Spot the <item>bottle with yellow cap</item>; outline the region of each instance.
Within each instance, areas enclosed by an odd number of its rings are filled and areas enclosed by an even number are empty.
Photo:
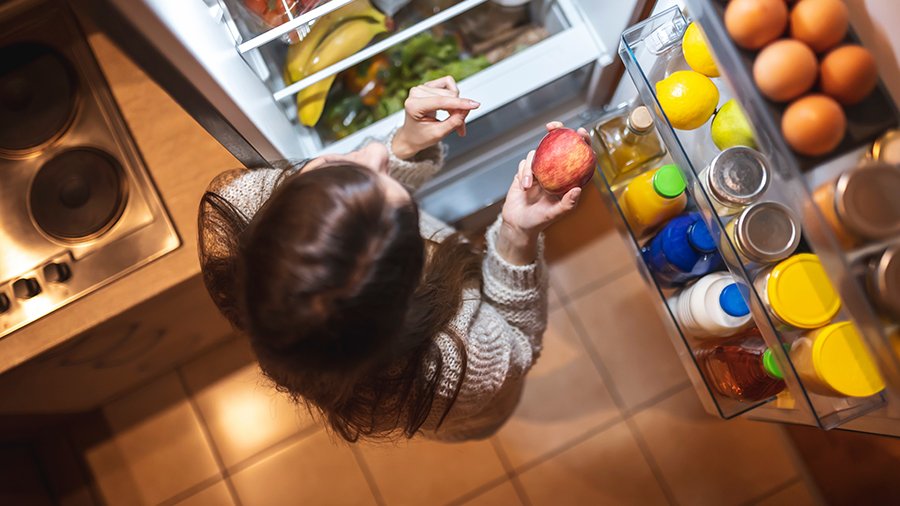
[[[793,364],[805,387],[816,393],[833,396],[866,397],[877,394],[884,389],[884,382],[871,355],[866,348],[855,326],[850,321],[831,324],[815,331],[793,343],[790,353]]]
[[[808,253],[802,253],[790,257],[761,272],[754,281],[754,286],[778,322],[800,329],[814,329],[824,326],[836,316],[841,306],[841,301],[839,296],[826,274],[818,256]]]
[[[685,193],[686,183],[680,169],[675,164],[668,164],[635,177],[624,189],[620,202],[622,211],[636,236],[641,236],[647,231],[680,214],[686,208],[687,200]]]

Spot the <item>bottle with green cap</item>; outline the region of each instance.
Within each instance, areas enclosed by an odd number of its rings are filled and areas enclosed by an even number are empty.
[[[633,179],[625,188],[621,197],[620,204],[623,212],[635,235],[639,237],[659,225],[680,214],[685,208],[687,201],[685,192],[686,182],[679,167],[673,164],[668,164],[642,174]]]
[[[740,401],[753,402],[764,400],[774,396],[786,388],[782,372],[771,350],[766,345],[758,330],[754,328],[741,336],[700,349],[696,353],[698,362],[709,385],[723,396]]]

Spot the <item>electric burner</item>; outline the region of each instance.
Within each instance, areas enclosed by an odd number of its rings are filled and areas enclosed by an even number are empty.
[[[51,236],[65,240],[79,240],[93,237],[106,230],[113,224],[122,212],[125,198],[125,184],[121,167],[117,161],[106,153],[93,149],[80,148],[62,152],[51,159],[40,168],[32,184],[29,204],[31,213],[38,227]]]
[[[26,42],[13,44],[0,49],[0,152],[28,152],[59,136],[66,128],[73,116],[76,99],[76,86],[69,63],[56,51],[42,44]]]
[[[179,247],[180,241],[88,43],[66,2],[54,0],[18,0],[11,4],[0,1],[0,338],[86,295]]]

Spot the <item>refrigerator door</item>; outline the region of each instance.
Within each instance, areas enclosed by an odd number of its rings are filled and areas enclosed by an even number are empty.
[[[330,11],[347,4],[351,0],[333,0],[266,32],[249,34],[226,7],[241,3],[235,0],[80,0],[96,23],[194,116],[202,125],[246,165],[260,165],[274,159],[312,157],[320,153],[351,150],[366,138],[384,136],[403,121],[399,111],[342,139],[328,140],[317,129],[300,126],[296,116],[295,95],[299,89],[350,67],[426,31],[484,7],[488,0],[466,0],[439,3],[452,5],[388,35],[367,48],[294,84],[284,82],[280,72],[286,47],[282,38]],[[649,14],[653,0],[626,0],[618,2],[598,2],[591,0],[533,0],[529,6],[532,17],[542,23],[548,36],[460,82],[461,93],[479,100],[483,106],[468,118],[469,123],[482,123],[478,143],[468,139],[451,151],[455,157],[490,151],[513,128],[537,128],[549,106],[568,101],[584,106],[604,104],[622,76],[621,64],[615,56],[616,39],[624,28]],[[517,112],[510,122],[490,121],[490,116],[504,109]],[[536,102],[528,97],[554,95]],[[453,159],[447,169],[453,172]]]

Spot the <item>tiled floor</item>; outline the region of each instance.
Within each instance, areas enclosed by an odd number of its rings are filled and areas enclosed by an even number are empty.
[[[740,420],[722,422],[704,413],[643,287],[628,250],[611,228],[611,219],[594,191],[588,191],[576,215],[554,226],[547,237],[547,255],[551,263],[551,312],[544,353],[529,377],[521,406],[507,425],[490,440],[453,445],[416,440],[403,444],[350,446],[336,442],[303,410],[297,408],[263,381],[245,341],[236,338],[189,364],[105,408],[105,417],[115,434],[85,453],[101,494],[109,504],[269,505],[368,504],[407,505],[466,504],[470,505],[665,504],[694,505],[758,504],[767,506],[815,504],[812,494],[778,426]]]

